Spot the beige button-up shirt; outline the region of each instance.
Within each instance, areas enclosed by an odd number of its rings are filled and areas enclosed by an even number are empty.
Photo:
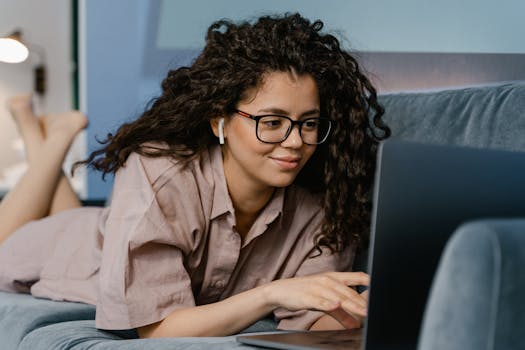
[[[353,257],[351,249],[341,254],[330,255],[327,251],[319,256],[314,248],[313,236],[319,231],[323,213],[317,197],[294,185],[276,190],[272,198],[262,211],[243,241],[236,230],[234,209],[226,185],[220,148],[216,147],[194,159],[187,167],[170,158],[149,158],[134,154],[130,155],[125,166],[117,172],[111,204],[106,209],[90,208],[78,208],[23,226],[9,241],[8,250],[17,254],[4,254],[4,246],[0,251],[0,262],[18,264],[24,261],[11,261],[6,257],[30,253],[31,245],[39,246],[41,261],[38,273],[28,274],[28,268],[19,267],[25,276],[12,276],[10,280],[35,280],[30,289],[33,295],[60,300],[82,301],[96,305],[96,326],[103,329],[129,329],[160,321],[178,308],[212,303],[276,279],[307,275],[325,271],[349,270]],[[278,308],[274,313],[281,329],[306,329],[323,314],[312,311],[291,312]],[[5,277],[0,282],[0,289],[13,289]],[[28,236],[35,237],[35,232],[40,232],[38,240],[27,246]]]

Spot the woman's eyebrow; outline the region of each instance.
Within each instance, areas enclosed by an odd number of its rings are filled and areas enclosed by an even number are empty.
[[[270,108],[265,108],[261,109],[256,113],[261,114],[272,114],[289,116],[290,114],[289,112],[280,108],[272,107],[268,107]],[[320,111],[318,108],[316,108],[309,110],[302,113],[297,117],[303,117],[308,116],[317,115],[321,112]]]

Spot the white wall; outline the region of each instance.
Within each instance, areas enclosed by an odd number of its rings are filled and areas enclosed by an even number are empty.
[[[44,99],[38,100],[37,111],[41,113],[48,112],[61,112],[72,108],[73,100],[73,90],[71,52],[71,2],[63,0],[0,0],[0,36],[5,36],[17,28],[21,29],[25,40],[45,48],[47,67],[47,92]],[[19,136],[14,123],[5,106],[7,99],[13,95],[30,92],[33,87],[33,68],[31,60],[18,64],[0,63],[0,187],[5,184],[5,170],[11,168],[22,160],[18,152],[14,151],[11,145]],[[83,155],[82,137],[75,143],[74,158]],[[83,180],[75,177],[79,182],[75,184],[76,189],[82,194]]]

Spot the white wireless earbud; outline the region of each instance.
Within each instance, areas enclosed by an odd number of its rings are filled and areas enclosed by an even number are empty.
[[[218,122],[218,126],[219,142],[222,146],[224,143],[224,118],[220,118]]]

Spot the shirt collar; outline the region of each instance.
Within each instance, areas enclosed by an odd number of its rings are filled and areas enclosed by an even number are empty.
[[[243,242],[242,247],[246,246],[255,239],[261,235],[267,230],[268,226],[274,222],[280,216],[283,211],[285,188],[276,188],[276,189],[271,199],[263,209],[253,224],[245,238]]]
[[[233,204],[229,195],[225,178],[224,173],[222,152],[220,146],[213,146],[210,151],[210,158],[213,174],[215,180],[213,200],[211,215],[212,220],[223,214],[228,213],[234,214]],[[254,224],[259,222],[263,224],[268,225],[274,221],[283,211],[284,203],[284,198],[285,188],[277,188],[269,202],[263,209],[258,218]]]
[[[210,151],[210,159],[214,180],[214,191],[211,215],[212,220],[228,212],[234,213],[233,205],[228,192],[226,181],[224,173],[222,153],[220,146],[213,146]]]

